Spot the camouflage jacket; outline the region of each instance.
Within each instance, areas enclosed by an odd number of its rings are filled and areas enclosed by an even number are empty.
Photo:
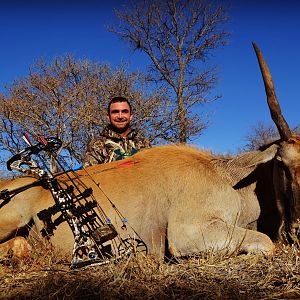
[[[140,136],[133,130],[125,137],[122,137],[108,126],[103,130],[99,139],[91,142],[87,150],[84,162],[84,166],[90,166],[92,165],[110,162],[116,160],[120,160],[127,157],[132,155],[144,148],[150,148],[149,142]]]

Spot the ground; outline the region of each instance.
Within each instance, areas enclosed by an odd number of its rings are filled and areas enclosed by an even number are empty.
[[[66,259],[45,246],[41,248],[37,247],[27,261],[20,261],[8,258],[0,263],[0,299],[223,299],[300,299],[300,250],[296,247],[277,244],[275,256],[269,258],[258,255],[234,255],[228,256],[219,254],[205,253],[198,256],[180,260],[175,263],[166,263],[151,257],[127,257],[117,263],[76,270],[70,270]]]

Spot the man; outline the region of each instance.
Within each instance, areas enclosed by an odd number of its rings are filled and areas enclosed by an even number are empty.
[[[123,97],[114,97],[110,102],[108,106],[108,112],[107,116],[109,123],[103,131],[99,139],[95,141],[92,141],[88,147],[84,165],[87,166],[104,163],[122,159],[132,155],[144,148],[150,148],[150,143],[140,136],[131,128],[130,123],[133,117],[132,108],[128,100]]]

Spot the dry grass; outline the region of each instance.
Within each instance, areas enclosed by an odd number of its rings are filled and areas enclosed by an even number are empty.
[[[207,253],[171,264],[167,264],[150,257],[144,258],[129,257],[115,264],[96,266],[78,270],[70,270],[64,262],[69,261],[47,247],[37,248],[29,259],[25,262],[9,260],[0,265],[0,299],[300,299],[300,264],[299,259],[300,253],[299,249],[278,244],[275,256],[271,258],[255,255],[243,255],[231,257]]]

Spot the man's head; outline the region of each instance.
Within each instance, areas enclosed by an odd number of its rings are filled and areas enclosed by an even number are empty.
[[[108,112],[107,116],[111,126],[113,130],[117,132],[122,136],[126,136],[130,131],[130,120],[131,122],[133,116],[132,114],[132,110],[131,106],[129,102],[126,98],[122,97],[114,97],[109,103],[108,108]]]

